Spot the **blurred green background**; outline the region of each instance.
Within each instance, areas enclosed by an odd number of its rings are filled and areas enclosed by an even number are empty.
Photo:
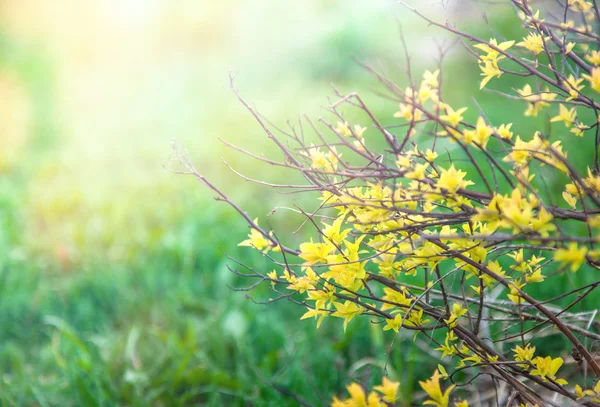
[[[332,93],[331,82],[343,92],[362,91],[385,123],[392,124],[395,105],[374,95],[376,80],[352,61],[353,56],[371,62],[400,83],[407,83],[398,25],[407,37],[416,71],[437,66],[437,42],[448,44],[452,41],[445,33],[428,27],[394,1],[334,0],[291,2],[272,0],[245,1],[163,0],[60,1],[23,0],[0,2],[0,185],[0,404],[9,406],[214,405],[292,406],[298,403],[274,389],[273,384],[300,395],[314,405],[323,405],[353,378],[365,382],[381,375],[384,364],[402,383],[403,399],[408,406],[417,380],[429,374],[439,360],[416,347],[410,336],[395,338],[393,352],[387,351],[394,338],[366,321],[354,321],[344,335],[339,324],[327,323],[317,332],[312,321],[298,321],[304,310],[291,304],[259,305],[227,287],[247,284],[228,270],[225,253],[261,269],[271,268],[264,258],[237,246],[249,230],[230,208],[213,200],[210,191],[191,178],[167,173],[162,166],[170,157],[170,140],[186,145],[197,168],[264,224],[266,214],[276,206],[289,206],[289,196],[248,184],[227,169],[220,157],[252,177],[276,181],[284,176],[221,145],[218,136],[257,153],[275,150],[228,88],[227,70],[233,69],[240,92],[274,123],[282,124],[305,113],[318,118]],[[492,108],[503,102],[494,94],[478,93],[478,70],[475,62],[459,51],[448,60],[446,90],[457,103],[470,103],[473,93],[489,109],[491,122],[520,114],[523,107],[513,103],[513,113]],[[427,12],[441,18],[450,17],[490,37],[473,5],[441,7],[427,1]],[[295,230],[283,209],[268,219],[284,230]],[[269,298],[266,286],[250,293],[254,299]],[[512,129],[525,132],[534,128],[535,120]],[[503,29],[503,13],[496,13],[497,29]]]

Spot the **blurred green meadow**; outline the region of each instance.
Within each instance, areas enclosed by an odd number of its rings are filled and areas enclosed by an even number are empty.
[[[318,118],[332,93],[331,82],[342,92],[361,91],[386,124],[392,124],[396,105],[375,96],[376,80],[352,61],[352,56],[369,61],[403,85],[407,82],[399,32],[400,23],[411,47],[415,72],[436,66],[435,39],[449,43],[448,35],[428,27],[392,1],[314,1],[295,3],[272,1],[66,1],[50,6],[41,1],[0,2],[0,96],[5,107],[0,115],[0,403],[4,406],[299,405],[288,393],[299,395],[313,405],[325,405],[333,394],[340,394],[350,378],[366,383],[379,380],[385,368],[400,381],[404,403],[409,406],[418,379],[428,376],[439,360],[415,346],[411,337],[387,335],[364,319],[351,322],[345,335],[340,324],[326,323],[318,331],[313,321],[299,321],[304,309],[284,302],[266,306],[253,302],[270,298],[268,287],[260,287],[247,294],[230,289],[250,284],[229,271],[230,256],[263,271],[271,267],[267,259],[237,245],[249,230],[230,207],[214,201],[211,192],[193,179],[164,171],[172,139],[186,146],[198,170],[226,192],[253,216],[286,232],[296,229],[300,218],[281,208],[267,218],[272,208],[290,206],[291,197],[244,181],[227,169],[220,157],[249,177],[278,181],[286,177],[222,145],[220,137],[257,153],[274,153],[274,148],[228,88],[227,72],[232,68],[236,85],[248,101],[279,125],[305,114]],[[497,94],[478,92],[478,70],[475,62],[459,51],[445,63],[446,91],[457,104],[471,104],[470,115],[477,116],[472,94],[494,124],[510,117],[521,117],[524,106],[504,103]],[[491,35],[473,10],[459,7],[431,11],[436,15],[450,14],[487,37]],[[536,120],[514,124],[515,132],[532,133]],[[504,81],[499,87],[506,91],[522,85]],[[500,15],[497,28],[511,32]],[[594,152],[580,149],[577,153],[587,160]],[[305,197],[307,206],[314,205],[313,197]]]

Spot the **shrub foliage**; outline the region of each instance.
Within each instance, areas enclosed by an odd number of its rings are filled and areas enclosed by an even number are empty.
[[[503,406],[600,405],[600,361],[595,352],[599,338],[597,288],[600,283],[600,170],[599,166],[600,12],[596,1],[566,0],[539,3],[540,10],[528,0],[511,0],[520,24],[528,31],[524,38],[479,38],[452,26],[434,21],[415,9],[408,9],[433,25],[452,32],[478,63],[481,71],[480,88],[488,90],[507,76],[523,79],[525,86],[503,94],[507,104],[522,103],[524,117],[547,116],[545,125],[533,134],[517,134],[516,117],[506,117],[504,122],[492,123],[482,111],[465,120],[475,107],[451,105],[443,91],[441,66],[416,76],[407,68],[408,88],[400,87],[371,66],[363,64],[385,88],[385,98],[398,106],[391,125],[384,125],[359,94],[335,92],[337,99],[326,108],[334,120],[303,118],[302,123],[282,130],[269,122],[241,97],[232,80],[231,88],[282,154],[282,160],[253,156],[273,168],[291,169],[302,175],[303,184],[278,185],[255,181],[275,188],[319,196],[315,209],[296,208],[305,217],[302,227],[313,229],[313,237],[296,247],[286,245],[287,238],[261,226],[195,169],[184,148],[175,146],[175,160],[185,167],[180,172],[194,175],[239,212],[251,228],[248,238],[239,244],[262,252],[273,261],[273,270],[256,270],[242,263],[236,272],[255,281],[248,289],[265,282],[277,293],[269,304],[285,298],[307,309],[301,319],[312,319],[318,325],[341,320],[343,329],[357,317],[368,318],[384,331],[407,332],[436,351],[441,361],[430,379],[419,383],[424,392],[412,403],[438,406],[499,405]],[[348,395],[333,397],[332,406],[388,406],[397,403],[399,384],[386,378],[370,391],[355,383],[348,386]],[[574,146],[573,138],[584,148],[594,150],[593,162],[571,162],[563,143]],[[573,351],[571,356],[532,343],[557,337]],[[471,400],[475,386],[491,389],[486,399]],[[562,285],[561,294],[549,296],[543,286]],[[364,119],[349,123],[348,115]]]

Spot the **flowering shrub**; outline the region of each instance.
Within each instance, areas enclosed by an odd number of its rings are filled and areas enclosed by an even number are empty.
[[[408,71],[410,86],[403,89],[366,64],[398,106],[393,128],[385,127],[358,94],[336,94],[340,98],[328,107],[335,121],[305,119],[318,141],[307,143],[304,130],[275,128],[252,108],[232,85],[232,89],[284,156],[282,161],[255,156],[272,166],[290,168],[303,175],[306,185],[268,185],[308,193],[317,191],[320,201],[316,210],[298,209],[314,229],[313,238],[296,248],[287,246],[281,236],[263,228],[195,169],[185,151],[177,147],[177,161],[239,212],[251,226],[251,233],[240,245],[254,248],[273,260],[273,270],[250,270],[242,275],[271,285],[278,299],[290,299],[307,309],[301,319],[313,319],[317,325],[341,320],[343,329],[357,317],[368,318],[385,331],[408,332],[434,345],[441,362],[431,378],[421,384],[424,405],[465,407],[470,400],[453,395],[462,386],[475,383],[500,388],[482,405],[535,406],[580,404],[600,406],[600,365],[591,345],[599,340],[597,314],[599,301],[594,308],[585,308],[583,298],[595,296],[600,280],[600,184],[599,151],[600,39],[600,13],[595,1],[569,0],[548,11],[535,9],[528,0],[511,0],[521,22],[529,32],[523,39],[481,39],[410,10],[434,25],[454,33],[476,59],[481,70],[480,88],[490,88],[506,74],[525,78],[527,84],[505,97],[522,102],[524,117],[548,114],[547,126],[532,134],[516,134],[519,126],[512,117],[501,123],[491,123],[482,112],[472,123],[464,118],[469,106],[450,105],[443,91],[441,69],[430,70],[415,78]],[[384,406],[396,403],[399,384],[386,378],[369,393],[357,383],[348,386],[349,399],[334,397],[332,406]],[[573,368],[567,382],[563,356],[539,350],[529,342],[550,328],[571,344]],[[585,273],[588,283],[564,289],[558,297],[544,297],[540,286],[556,284],[562,276]],[[571,162],[562,142],[577,137],[584,148],[596,151],[593,162]],[[341,109],[354,109],[365,116],[361,123],[348,123]],[[561,189],[562,201],[556,202],[546,182]],[[469,383],[457,381],[456,372],[469,372]],[[385,148],[374,148],[376,137],[385,140]],[[449,381],[443,391],[439,380]]]

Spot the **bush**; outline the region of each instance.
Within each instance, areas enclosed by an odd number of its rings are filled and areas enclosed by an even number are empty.
[[[283,155],[280,160],[254,156],[275,169],[292,169],[305,181],[279,185],[256,181],[278,189],[319,196],[317,209],[295,208],[305,217],[300,227],[312,226],[314,237],[296,247],[286,242],[294,240],[261,226],[195,169],[185,149],[175,144],[175,161],[184,166],[180,173],[191,174],[215,192],[218,199],[234,207],[251,227],[250,235],[240,245],[257,249],[273,262],[273,271],[257,270],[239,261],[236,273],[254,281],[245,290],[263,283],[271,286],[276,295],[265,303],[289,300],[307,309],[301,319],[315,319],[317,325],[341,318],[344,331],[355,317],[368,318],[384,331],[413,336],[421,352],[437,352],[440,362],[430,379],[419,382],[424,391],[408,403],[439,406],[497,405],[501,406],[600,405],[600,361],[595,352],[600,337],[596,288],[600,285],[600,239],[599,103],[595,99],[600,92],[600,12],[595,1],[573,0],[548,4],[540,11],[526,0],[511,0],[520,23],[528,31],[522,40],[493,38],[487,41],[411,10],[432,25],[450,31],[477,60],[481,71],[480,89],[488,89],[506,75],[522,81],[522,88],[501,93],[507,104],[522,103],[525,117],[546,117],[536,133],[515,135],[520,125],[514,116],[492,123],[483,111],[467,120],[467,107],[451,105],[452,96],[444,93],[442,66],[417,78],[407,69],[408,86],[405,90],[368,64],[361,64],[384,86],[385,98],[400,104],[392,126],[372,112],[360,94],[335,92],[338,99],[326,108],[333,120],[311,120],[283,129],[271,124],[244,100],[231,80],[231,88]],[[370,393],[357,383],[348,385],[349,399],[333,398],[332,406],[384,406],[402,402],[398,383],[385,377]],[[569,159],[564,145],[593,151],[593,161]],[[308,128],[315,134],[310,142]]]

